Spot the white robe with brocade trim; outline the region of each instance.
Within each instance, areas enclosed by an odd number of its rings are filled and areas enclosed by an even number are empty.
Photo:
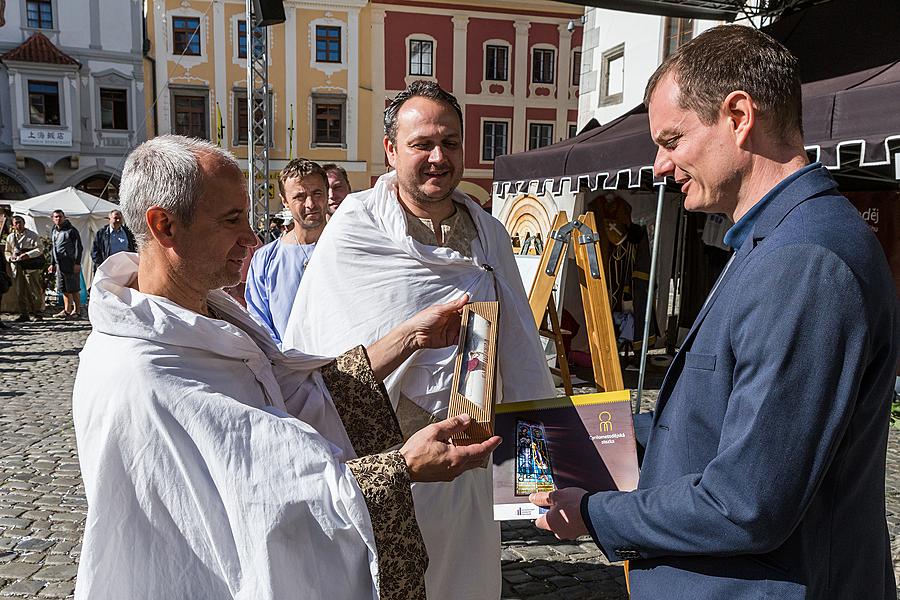
[[[331,359],[303,356],[282,357],[267,334],[230,297],[219,291],[210,293],[209,304],[230,322],[204,317],[160,297],[147,295],[127,287],[137,274],[138,257],[122,252],[103,263],[94,280],[89,311],[93,329],[82,352],[73,395],[73,412],[81,467],[88,500],[88,512],[75,598],[95,600],[228,599],[254,600],[378,598],[376,550],[371,520],[359,484],[342,460],[355,456],[318,369]]]

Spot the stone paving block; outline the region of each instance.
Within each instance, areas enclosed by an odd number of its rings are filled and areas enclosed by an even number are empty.
[[[545,579],[557,575],[557,571],[549,565],[543,564],[524,568],[525,572],[537,579]]]
[[[21,528],[29,527],[33,521],[28,519],[18,518],[2,517],[0,520],[0,528],[10,529]]]
[[[526,596],[532,596],[538,594],[554,591],[554,588],[542,581],[532,581],[522,584],[513,586],[516,593]]]
[[[579,584],[578,580],[572,577],[563,575],[558,575],[547,578],[547,582],[560,589],[565,588],[571,587]]]
[[[36,564],[40,565],[44,563],[45,554],[42,552],[34,552],[32,553],[20,553],[19,560],[24,563]]]
[[[36,580],[24,579],[11,584],[0,590],[0,593],[12,595],[20,595],[32,597],[45,586],[45,582]]]
[[[62,565],[53,565],[45,566],[38,571],[34,576],[49,581],[65,581],[74,578],[77,574],[77,566],[73,564]]]
[[[16,579],[20,579],[29,577],[35,573],[40,569],[40,565],[29,564],[18,561],[0,565],[0,578]]]
[[[534,580],[533,578],[529,573],[519,570],[514,571],[503,571],[502,576],[503,580],[512,584],[519,584]]]
[[[58,522],[71,522],[75,523],[83,521],[85,519],[85,515],[80,513],[55,513],[51,515],[51,520]]]
[[[523,559],[527,561],[546,558],[555,556],[552,550],[544,546],[537,545],[535,546],[517,547],[511,548],[512,551]]]
[[[73,594],[75,586],[73,582],[61,582],[57,583],[50,583],[37,595],[42,598],[65,598]]]

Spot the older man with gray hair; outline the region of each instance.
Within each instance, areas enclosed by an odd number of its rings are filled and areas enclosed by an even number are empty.
[[[367,598],[395,599],[424,598],[425,551],[413,509],[409,482],[448,480],[481,463],[500,439],[461,449],[450,444],[449,437],[469,424],[467,416],[438,422],[409,439],[398,451],[382,452],[403,440],[381,380],[416,350],[448,346],[458,330],[460,302],[428,307],[367,347],[357,346],[334,358],[279,352],[270,338],[222,288],[238,281],[243,260],[257,240],[247,219],[248,193],[239,166],[230,154],[204,141],[168,135],[145,142],[127,158],[121,188],[123,213],[133,227],[139,253],[118,252],[98,268],[89,305],[93,330],[82,352],[73,398],[73,416],[89,508],[75,596],[82,599]],[[127,392],[109,389],[108,373],[112,370],[129,383]]]
[[[94,271],[111,255],[125,251],[136,252],[136,242],[132,233],[124,221],[122,213],[119,209],[112,209],[108,216],[108,224],[98,231],[93,242],[91,253]]]

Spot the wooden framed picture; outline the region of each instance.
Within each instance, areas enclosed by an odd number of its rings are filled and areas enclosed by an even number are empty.
[[[496,373],[496,351],[497,347],[499,302],[472,302],[464,307],[461,317],[461,327],[450,398],[449,417],[465,413],[469,414],[475,422],[465,431],[453,436],[454,443],[464,445],[484,441],[493,435]]]

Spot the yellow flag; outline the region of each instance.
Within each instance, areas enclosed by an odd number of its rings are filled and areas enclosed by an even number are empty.
[[[224,133],[224,127],[220,107],[218,102],[216,102],[216,145],[220,147]]]

